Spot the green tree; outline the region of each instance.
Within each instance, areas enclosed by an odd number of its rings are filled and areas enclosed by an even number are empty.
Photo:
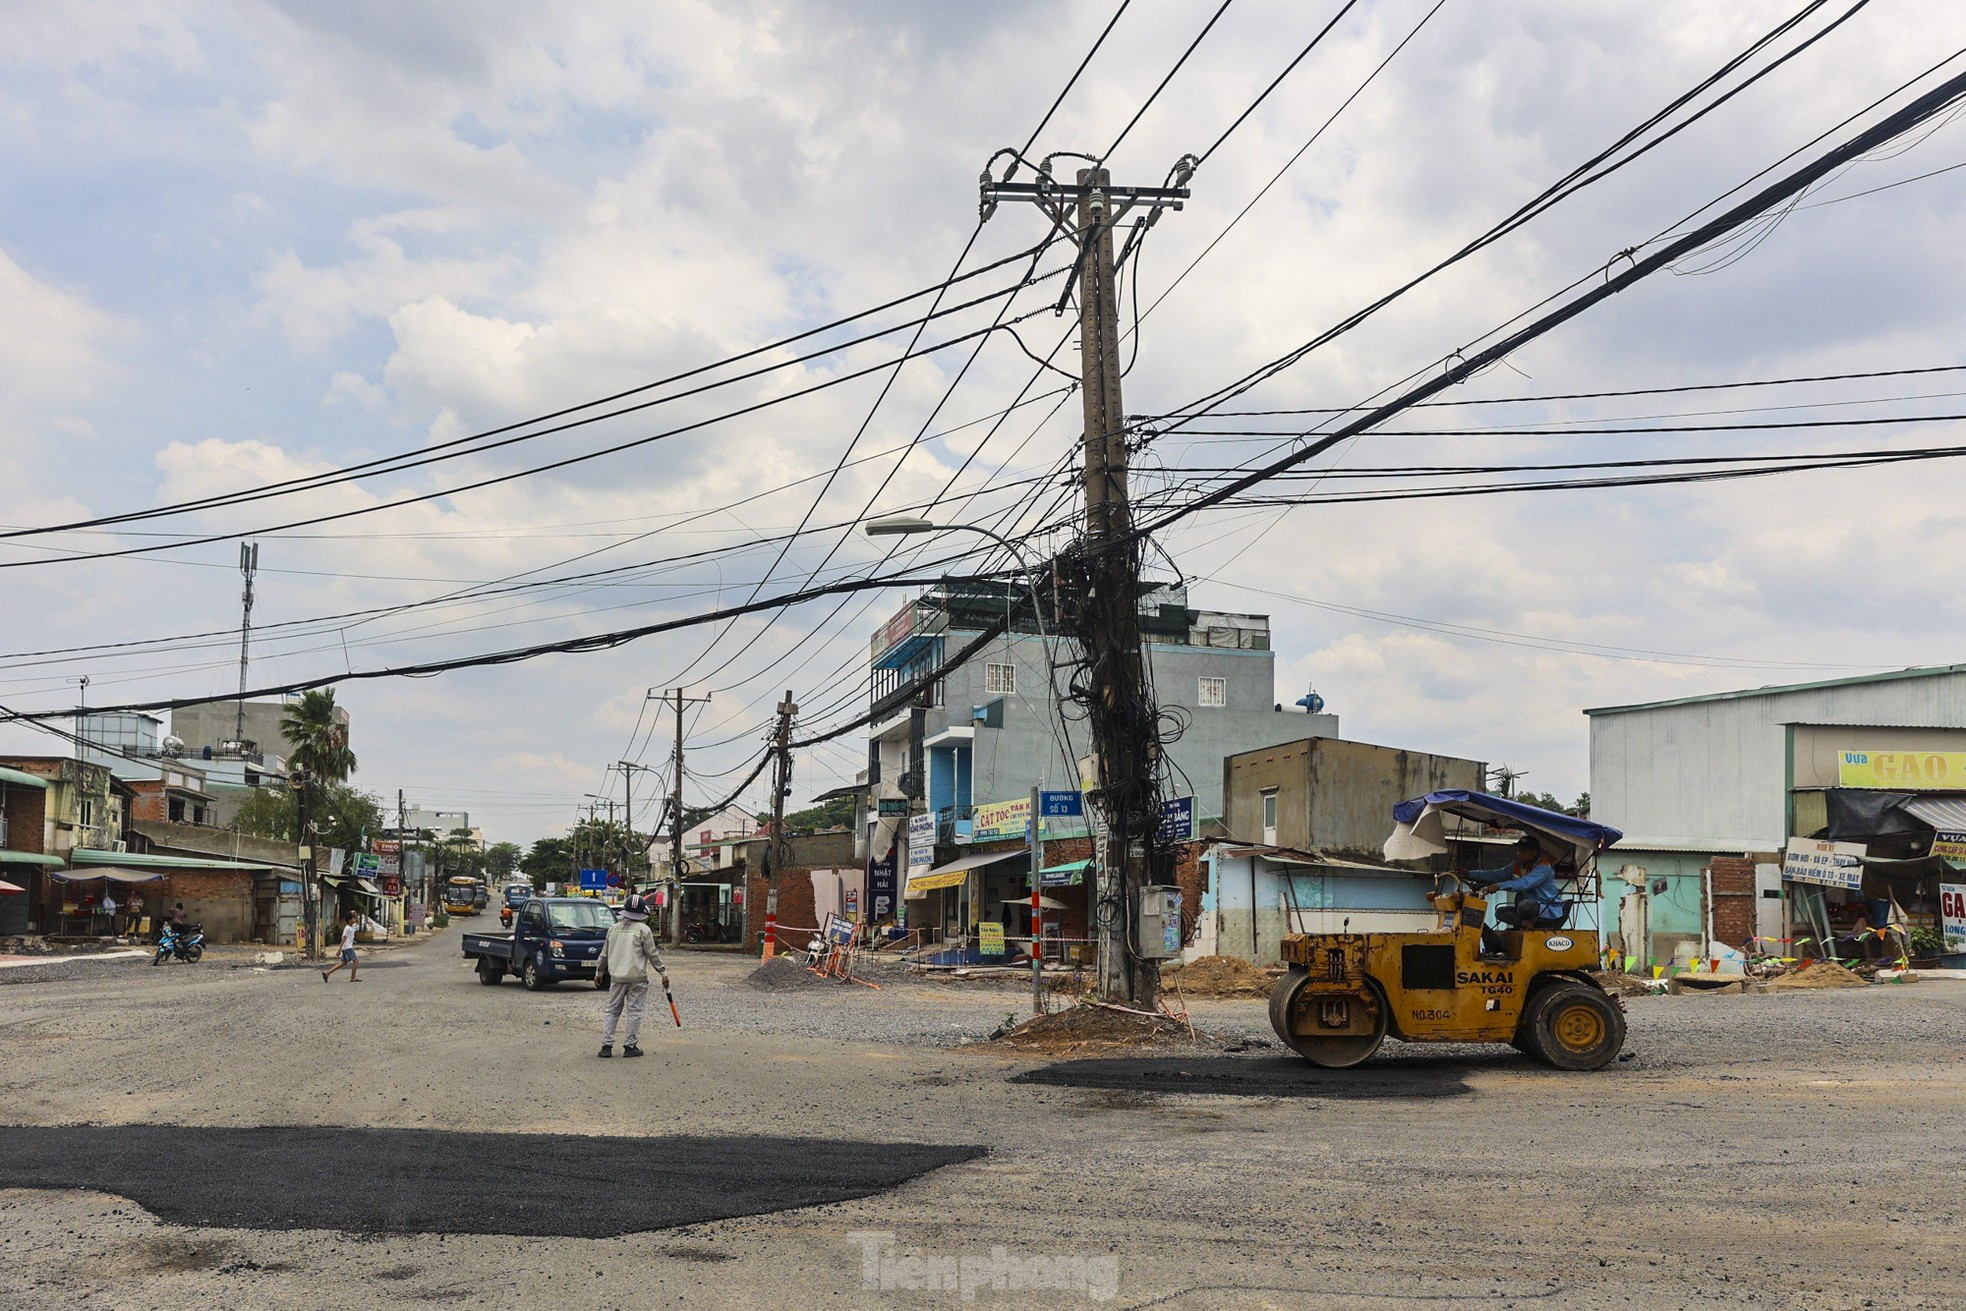
[[[466,875],[482,879],[486,877],[488,864],[487,854],[471,836],[468,829],[455,829],[442,837],[439,842],[443,872],[447,878]]]
[[[517,843],[501,842],[493,845],[486,851],[486,866],[488,874],[493,880],[503,882],[512,880],[523,854],[523,848]]]
[[[365,836],[373,837],[383,826],[380,798],[346,783],[316,783],[313,795],[314,819],[318,843],[324,847],[338,847],[351,852],[359,849]],[[243,802],[230,825],[239,833],[283,841],[298,841],[298,789],[289,788],[261,788]]]
[[[535,890],[543,890],[548,882],[568,883],[572,878],[572,844],[569,839],[560,837],[547,837],[536,840],[520,862],[519,871],[530,880]]]
[[[839,828],[852,822],[855,805],[855,797],[849,794],[785,815],[788,833],[815,833]]]
[[[357,768],[357,760],[349,745],[349,731],[337,708],[334,688],[305,691],[298,701],[291,704],[281,723],[281,732],[293,746],[289,764],[314,778],[332,782],[345,781]]]

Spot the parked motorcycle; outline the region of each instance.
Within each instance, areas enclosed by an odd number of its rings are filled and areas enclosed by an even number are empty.
[[[157,955],[151,964],[155,967],[174,957],[187,963],[195,963],[202,958],[204,938],[201,924],[188,924],[181,929],[166,924],[158,943]]]

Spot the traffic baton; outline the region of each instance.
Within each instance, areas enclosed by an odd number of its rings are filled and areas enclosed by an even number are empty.
[[[680,1015],[666,979],[664,985],[664,993],[677,1028],[681,1027]]]

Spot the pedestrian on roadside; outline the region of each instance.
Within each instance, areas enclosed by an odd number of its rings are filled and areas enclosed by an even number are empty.
[[[639,1034],[647,1005],[650,967],[659,975],[666,990],[669,983],[653,932],[647,924],[648,911],[646,899],[637,893],[626,898],[620,918],[608,931],[600,965],[610,982],[599,1057],[611,1058],[617,1028],[626,1013],[623,1057],[640,1057]]]
[[[126,904],[127,925],[126,932],[130,937],[141,933],[144,907],[144,901],[141,892],[133,890],[128,896]]]
[[[347,915],[342,930],[340,944],[340,958],[337,964],[321,973],[324,983],[329,981],[331,975],[345,966],[350,969],[350,983],[359,981],[357,955],[355,944],[358,927],[358,912],[350,911]]]
[[[118,907],[113,896],[113,891],[106,890],[101,909],[107,919],[108,934],[113,937],[117,935],[117,923]]]

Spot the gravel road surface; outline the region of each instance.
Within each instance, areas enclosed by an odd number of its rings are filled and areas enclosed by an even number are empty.
[[[1020,1058],[951,1046],[1029,1010],[1017,989],[944,983],[763,993],[742,983],[748,961],[679,951],[670,963],[685,1027],[650,1013],[643,1061],[595,1061],[600,997],[588,988],[481,987],[457,955],[455,930],[380,958],[358,988],[301,971],[162,969],[0,988],[0,1121],[18,1125],[416,1131],[415,1168],[465,1194],[521,1149],[483,1134],[650,1139],[608,1194],[605,1237],[518,1237],[469,1231],[512,1222],[434,1210],[429,1232],[391,1233],[320,1198],[355,1176],[379,1213],[407,1166],[364,1144],[408,1139],[358,1133],[336,1172],[319,1172],[305,1136],[247,1166],[269,1201],[250,1226],[143,1205],[130,1166],[102,1174],[95,1136],[43,1139],[49,1188],[0,1189],[0,1308],[386,1307],[452,1303],[488,1308],[676,1306],[1288,1308],[1461,1304],[1547,1308],[1948,1308],[1966,1304],[1965,1146],[1952,1128],[1966,1118],[1966,985],[1940,982],[1836,992],[1640,999],[1630,1003],[1631,1059],[1591,1076],[1552,1073],[1505,1047],[1392,1048],[1345,1080],[1294,1067],[1271,1050],[1092,1062]],[[797,1209],[692,1221],[655,1201],[677,1172],[676,1138],[725,1155],[731,1191]],[[824,1140],[883,1166],[838,1165],[834,1185],[873,1191],[809,1205],[813,1150],[783,1140]],[[1195,1004],[1195,1023],[1232,1038],[1267,1035],[1261,1001]],[[915,1147],[990,1151],[920,1173]]]

